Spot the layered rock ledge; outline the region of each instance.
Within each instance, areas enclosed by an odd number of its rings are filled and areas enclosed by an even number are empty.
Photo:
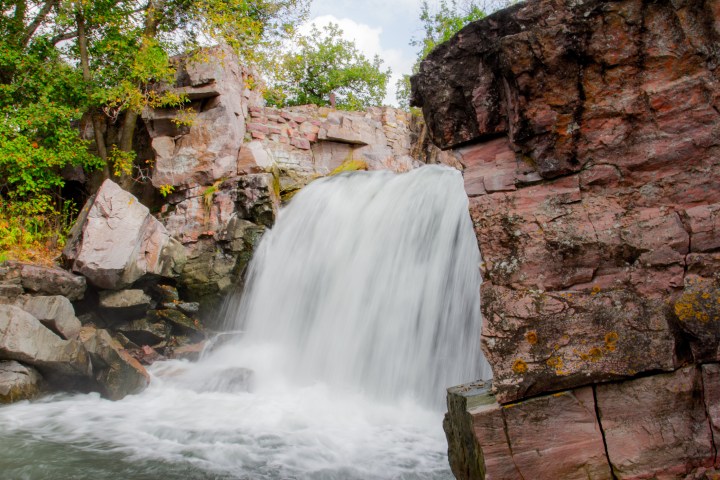
[[[718,269],[720,246],[720,1],[670,1],[530,0],[471,24],[428,56],[413,79],[413,102],[422,109],[433,141],[459,158],[463,166],[470,208],[483,258],[483,350],[494,371],[492,406],[482,422],[497,422],[497,412],[526,411],[523,425],[528,435],[565,442],[596,422],[593,445],[604,439],[605,467],[596,469],[594,447],[576,458],[563,448],[539,448],[544,458],[537,464],[518,445],[533,439],[498,435],[490,430],[450,421],[448,431],[463,431],[467,441],[451,443],[451,462],[458,478],[648,478],[685,478],[715,464],[715,447],[705,427],[717,408],[717,377],[704,373],[717,367],[720,330]],[[589,418],[581,421],[569,405],[588,405]],[[506,461],[515,465],[505,474],[489,467]],[[686,415],[679,419],[662,405],[677,405]],[[560,474],[556,470],[572,458],[578,460]],[[544,424],[544,415],[563,417]],[[685,386],[666,387],[668,378]],[[677,439],[670,441],[667,428],[673,428]],[[459,458],[471,459],[467,468]]]

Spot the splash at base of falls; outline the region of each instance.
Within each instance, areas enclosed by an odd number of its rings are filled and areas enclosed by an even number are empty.
[[[479,360],[479,258],[459,172],[439,167],[425,167],[400,176],[384,172],[346,174],[315,182],[298,194],[263,240],[251,267],[248,290],[242,300],[227,303],[231,324],[246,331],[239,341],[222,346],[195,363],[176,361],[159,362],[151,367],[152,384],[145,392],[114,403],[92,395],[65,395],[0,407],[0,462],[4,479],[42,479],[450,479],[442,423],[441,403],[445,387],[487,376],[486,365]]]

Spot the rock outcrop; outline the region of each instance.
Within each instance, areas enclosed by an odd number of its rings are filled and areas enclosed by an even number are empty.
[[[454,152],[463,164],[466,190],[483,260],[483,349],[494,371],[492,412],[501,411],[507,424],[510,411],[526,409],[529,417],[544,410],[536,396],[550,392],[577,397],[593,385],[594,408],[614,478],[685,478],[712,466],[716,446],[706,427],[718,405],[711,402],[718,378],[708,374],[701,378],[697,364],[719,361],[718,284],[720,173],[720,4],[716,0],[647,2],[642,0],[600,1],[530,0],[470,24],[428,56],[413,79],[413,102],[422,108],[433,142]],[[466,458],[481,465],[466,468],[458,461],[452,466],[460,478],[490,478],[522,478],[534,465],[515,444],[533,440],[494,437],[487,429],[474,429],[463,408],[464,426],[452,424],[471,440],[451,444],[451,458]],[[545,469],[536,470],[532,478],[575,478],[555,470],[568,458],[560,447],[544,455]],[[506,444],[517,471],[490,475],[490,466],[503,457]],[[539,423],[527,430],[540,438],[552,436],[554,426]],[[466,449],[474,444],[482,453],[453,454],[452,448]],[[567,416],[567,437],[581,431]],[[610,478],[597,472],[586,478]]]
[[[149,376],[143,367],[104,330],[97,330],[93,327],[81,327],[72,306],[65,296],[38,297],[21,297],[12,304],[0,304],[0,403],[8,403],[32,398],[44,391],[98,391],[104,396],[113,400],[142,391],[149,384]]]
[[[82,274],[90,283],[99,288],[115,290],[127,287],[148,273],[171,278],[180,268],[185,259],[182,247],[156,218],[151,215],[148,208],[114,182],[108,179],[102,185],[95,196],[90,199],[74,228],[63,255],[70,268],[75,272]]]
[[[282,109],[265,106],[259,91],[249,88],[256,83],[252,71],[239,65],[236,57],[224,48],[207,49],[202,55],[177,57],[178,71],[174,84],[161,87],[186,96],[191,102],[181,109],[147,109],[143,115],[156,157],[152,177],[153,186],[171,189],[159,217],[169,235],[184,245],[187,261],[177,268],[175,279],[184,298],[199,303],[202,319],[212,324],[222,299],[242,282],[242,277],[256,244],[265,229],[272,226],[280,204],[312,180],[328,174],[347,162],[355,162],[363,168],[406,171],[420,164],[411,157],[411,115],[393,108],[372,108],[365,112],[346,112],[312,105]]]

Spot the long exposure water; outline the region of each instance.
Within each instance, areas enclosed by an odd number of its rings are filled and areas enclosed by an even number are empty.
[[[451,479],[441,424],[445,387],[489,376],[489,369],[479,353],[479,258],[460,172],[435,165],[399,175],[387,172],[358,172],[317,180],[301,191],[281,213],[275,226],[263,238],[251,264],[245,293],[225,304],[227,328],[241,333],[203,356],[199,362],[163,361],[151,366],[152,383],[146,391],[113,403],[95,395],[62,395],[0,407],[0,476],[13,479]]]

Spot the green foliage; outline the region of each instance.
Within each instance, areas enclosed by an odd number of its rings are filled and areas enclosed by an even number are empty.
[[[0,42],[0,69],[5,80],[0,86],[0,199],[11,200],[13,209],[19,214],[31,215],[48,213],[54,210],[54,199],[63,183],[60,171],[64,166],[79,166],[89,169],[96,168],[100,163],[88,150],[88,142],[81,139],[78,133],[77,124],[83,113],[82,107],[86,100],[82,91],[82,83],[74,69],[61,60],[58,52],[42,41],[32,45],[24,54],[20,55],[13,44],[3,38]]]
[[[113,168],[113,172],[115,176],[128,175],[132,173],[133,164],[137,154],[133,151],[128,152],[120,150],[117,146],[113,145],[110,150],[108,159]]]
[[[457,0],[440,0],[436,10],[431,11],[427,0],[423,0],[420,18],[423,24],[424,35],[423,39],[413,39],[409,44],[421,47],[418,56],[419,61],[424,59],[436,46],[449,40],[452,36],[469,23],[484,17],[485,13],[476,0],[467,0],[459,4]]]
[[[175,188],[173,185],[166,184],[159,186],[159,193],[164,197],[166,197],[173,192]]]
[[[458,0],[441,0],[433,10],[427,0],[422,1],[420,19],[423,25],[424,36],[420,38],[413,38],[410,42],[411,46],[419,47],[417,58],[412,71],[413,75],[418,72],[420,63],[436,46],[449,40],[452,36],[469,23],[484,17],[485,13],[480,4],[480,0],[466,0],[459,3]],[[404,75],[397,83],[396,98],[401,108],[409,109],[410,95],[410,75]],[[508,0],[500,3],[510,3]]]
[[[290,105],[313,104],[324,105],[329,103],[331,93],[335,93],[337,109],[359,110],[374,105],[380,105],[385,97],[387,84],[390,76],[390,69],[382,70],[382,60],[377,56],[370,61],[359,51],[353,42],[342,38],[342,30],[336,24],[329,24],[320,31],[314,26],[308,36],[299,37],[297,50],[284,55],[281,61],[281,79],[276,83],[280,90],[275,90],[265,97],[273,103]]]
[[[182,111],[177,121],[183,125],[191,125],[195,112],[186,108],[186,97],[157,86],[174,80],[177,66],[171,56],[213,42],[232,46],[245,61],[259,60],[307,14],[308,0],[18,0],[0,1],[0,258],[20,258],[22,251],[61,245],[64,227],[74,213],[59,195],[64,182],[60,171],[66,167],[81,167],[89,172],[104,166],[106,174],[128,179],[136,159],[131,147],[137,116],[145,107],[170,107]],[[80,134],[81,130],[93,133],[93,143]],[[160,193],[167,196],[173,187],[163,186]],[[121,138],[105,133],[121,131]]]
[[[347,172],[363,170],[368,170],[368,166],[365,161],[359,160],[348,159],[332,171],[328,176],[334,176],[344,172]]]

